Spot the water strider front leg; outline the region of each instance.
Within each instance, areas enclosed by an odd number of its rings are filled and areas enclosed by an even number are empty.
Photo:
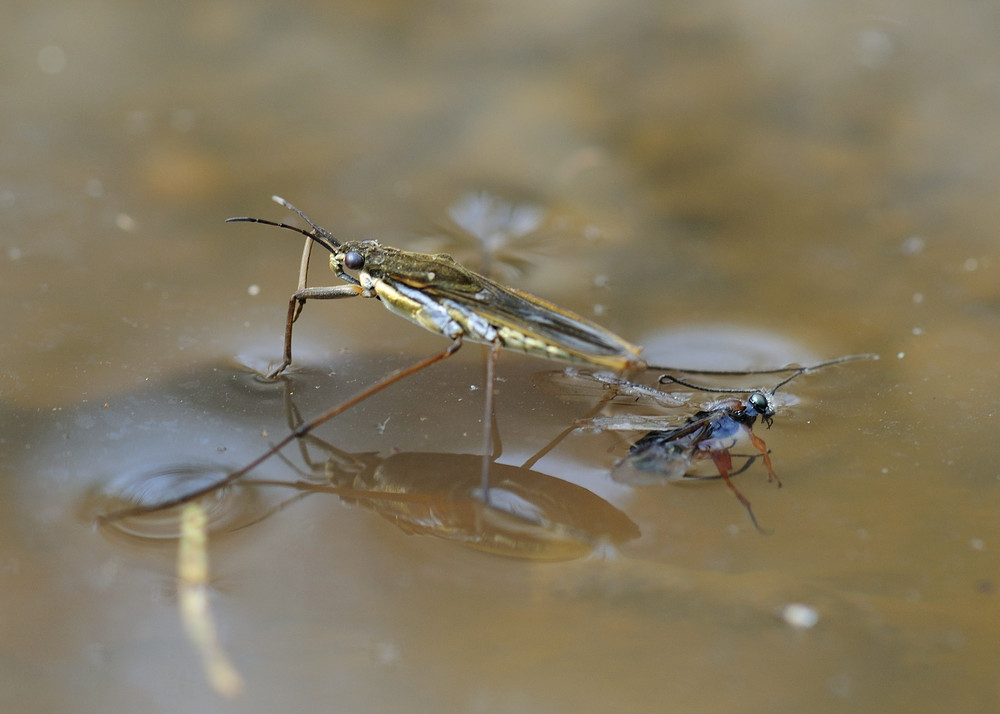
[[[310,299],[335,299],[361,296],[364,291],[360,286],[347,284],[343,285],[324,287],[300,288],[290,297],[286,323],[283,360],[279,366],[267,374],[267,379],[272,380],[282,373],[292,362],[292,339],[293,325],[300,313],[306,301]]]

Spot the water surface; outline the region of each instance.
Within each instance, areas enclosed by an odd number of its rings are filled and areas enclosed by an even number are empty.
[[[996,467],[997,231],[998,13],[979,3],[668,4],[640,2],[510,5],[175,3],[168,8],[58,3],[10,11],[3,26],[3,314],[0,700],[9,711],[121,710],[550,711],[995,711],[997,699],[1000,470]],[[223,472],[246,463],[288,430],[286,391],[305,418],[445,343],[362,299],[307,306],[296,333],[296,368],[287,382],[264,385],[251,376],[279,358],[286,301],[295,284],[300,242],[271,228],[221,222],[230,215],[288,218],[268,197],[279,193],[337,235],[424,250],[446,249],[475,265],[480,253],[457,227],[477,205],[507,206],[513,240],[498,247],[493,268],[502,279],[598,320],[667,362],[741,368],[877,351],[883,358],[804,377],[789,388],[797,399],[764,435],[784,486],[777,490],[757,464],[738,480],[770,536],[757,534],[723,484],[634,489],[612,482],[609,469],[627,446],[617,435],[575,433],[527,472],[510,470],[509,503],[541,499],[548,525],[501,549],[473,541],[484,515],[471,504],[481,441],[483,351],[474,346],[323,426],[311,454],[319,469],[336,453],[354,490],[301,493],[258,484],[227,494],[211,544],[211,603],[225,648],[246,683],[242,699],[231,703],[212,690],[177,615],[176,541],[96,527],[93,514],[107,494]],[[534,387],[532,375],[555,366],[519,355],[502,355],[497,400],[503,464],[515,468],[586,410]],[[258,481],[300,478],[306,466],[294,447],[253,474]],[[403,521],[372,494],[371,478],[416,494]],[[798,629],[780,616],[794,602],[815,610],[816,626]],[[429,514],[453,516],[448,537],[419,531]],[[332,281],[317,259],[313,280]]]

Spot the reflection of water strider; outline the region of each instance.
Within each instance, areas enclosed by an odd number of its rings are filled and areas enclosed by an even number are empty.
[[[565,560],[585,556],[602,544],[618,545],[640,536],[638,527],[620,510],[587,489],[523,466],[497,463],[503,451],[499,436],[492,441],[495,450],[490,454],[490,498],[481,494],[478,470],[483,456],[473,454],[402,452],[383,457],[375,453],[350,453],[310,434],[299,440],[300,454],[309,471],[299,471],[303,479],[289,485],[305,494],[318,492],[336,494],[346,503],[356,504],[377,513],[407,533],[429,535],[498,555],[537,560]],[[294,432],[303,421],[289,389],[286,393],[286,410],[289,429]],[[310,454],[310,447],[320,450],[324,460],[318,463]]]
[[[245,481],[249,485],[287,485],[305,494],[326,493],[337,495],[343,502],[369,509],[407,533],[432,536],[498,555],[535,560],[568,560],[586,555],[603,545],[619,545],[640,536],[638,526],[623,512],[590,490],[535,470],[508,464],[491,462],[490,495],[488,504],[480,493],[478,469],[482,456],[475,454],[401,452],[383,458],[375,454],[348,454],[328,446],[331,459],[318,467],[312,479],[293,482]]]
[[[372,511],[407,533],[428,535],[479,550],[514,558],[553,561],[583,557],[607,545],[616,546],[640,536],[638,527],[621,510],[588,489],[527,467],[498,463],[501,447],[499,438],[491,458],[490,500],[487,505],[479,489],[480,454],[401,451],[385,456],[372,452],[348,452],[310,434],[299,440],[300,459],[282,457],[299,475],[298,480],[244,479],[227,489],[216,486],[225,473],[210,464],[162,466],[118,479],[110,491],[106,486],[88,509],[119,508],[124,502],[157,504],[168,498],[200,489],[207,484],[213,486],[213,497],[202,501],[212,532],[223,533],[244,529],[288,507],[310,494],[323,493],[336,495],[345,503]],[[156,509],[104,522],[109,534],[147,542],[179,537],[179,510]],[[288,429],[294,431],[302,420],[293,401],[294,381],[284,377]],[[276,501],[276,493],[292,489],[299,494]]]

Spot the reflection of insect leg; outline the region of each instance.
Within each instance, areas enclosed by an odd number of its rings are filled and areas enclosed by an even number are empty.
[[[549,442],[522,464],[523,468],[532,468],[539,461],[552,451],[564,440],[575,431],[588,423],[602,412],[607,405],[619,395],[622,387],[629,388],[640,387],[644,393],[653,393],[662,394],[665,399],[669,394],[652,388],[645,387],[616,376],[604,376],[599,381],[604,387],[596,404],[590,408],[587,412],[561,431]]]
[[[322,424],[389,386],[419,371],[453,355],[462,345],[462,338],[457,336],[445,350],[422,360],[404,369],[391,373],[375,384],[292,431],[269,449],[245,466],[227,475],[217,482],[191,492],[151,505],[142,505],[113,512],[99,517],[102,523],[167,509],[195,500],[237,480],[276,454],[293,441],[305,436]]]
[[[315,478],[322,470],[329,473],[332,461],[342,469],[360,468],[361,464],[358,458],[354,455],[338,448],[314,434],[307,432],[296,441],[302,461],[308,469],[308,473],[298,468],[283,454],[279,453],[278,457],[304,477],[309,478]],[[280,377],[286,385],[284,397],[286,420],[289,432],[293,433],[299,430],[305,422],[298,407],[293,398],[293,387],[290,380],[286,377]],[[317,463],[311,455],[309,449],[310,445],[320,450],[327,455],[322,464]]]
[[[728,450],[714,450],[709,453],[720,475],[728,487],[739,501],[745,508],[756,530],[761,533],[768,534],[771,532],[761,528],[753,512],[750,502],[736,487],[729,476],[732,469],[732,461],[731,456]],[[766,451],[764,455],[767,459]]]
[[[498,341],[492,345],[486,359],[486,389],[484,401],[484,408],[483,441],[481,471],[481,487],[483,500],[486,505],[490,504],[489,485],[490,465],[499,455],[498,451],[501,447],[496,422],[494,404],[495,375],[496,365],[502,344]]]
[[[568,436],[601,412],[614,395],[609,393],[609,395],[601,398],[598,404],[591,409],[580,418],[561,431],[547,444],[523,463],[522,468],[532,469],[535,464],[553,450]]]

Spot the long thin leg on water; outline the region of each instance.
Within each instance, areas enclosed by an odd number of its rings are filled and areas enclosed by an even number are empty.
[[[287,317],[284,344],[283,361],[277,368],[268,373],[267,379],[274,379],[284,371],[292,362],[292,339],[293,325],[301,312],[306,301],[310,299],[335,299],[360,296],[363,288],[349,284],[326,287],[300,288],[290,297]],[[307,241],[307,245],[311,245],[311,241]]]
[[[323,465],[328,467],[333,460],[339,468],[347,469],[359,466],[359,460],[355,455],[338,448],[312,434],[308,434],[298,440],[298,446],[303,463],[310,469],[310,474],[314,477],[319,473],[320,465],[313,461],[309,448],[310,444],[320,449],[329,456]],[[290,432],[297,430],[305,421],[294,401],[290,382],[286,385],[285,400],[286,423]],[[292,469],[300,470],[280,453],[278,456],[287,462]]]
[[[297,319],[305,304],[305,299],[297,296],[306,289],[308,272],[313,242],[312,238],[307,235],[300,264],[299,278],[296,290],[290,298],[288,312],[282,364],[267,375],[267,379],[273,379],[291,364],[292,325]]]
[[[696,369],[671,366],[647,365],[641,371],[658,371],[666,373],[677,373],[692,374],[712,376],[741,376],[745,375],[750,376],[754,375],[781,374],[800,371],[802,367],[784,367],[780,368],[731,370],[718,370]]]
[[[393,372],[370,387],[308,422],[295,429],[265,452],[245,466],[214,483],[184,495],[150,506],[142,505],[113,512],[99,517],[99,522],[108,522],[174,507],[201,497],[235,481],[261,464],[293,441],[306,435],[322,424],[389,386],[419,371],[453,355],[462,345],[462,338],[458,337],[443,351],[422,360],[406,368]]]

